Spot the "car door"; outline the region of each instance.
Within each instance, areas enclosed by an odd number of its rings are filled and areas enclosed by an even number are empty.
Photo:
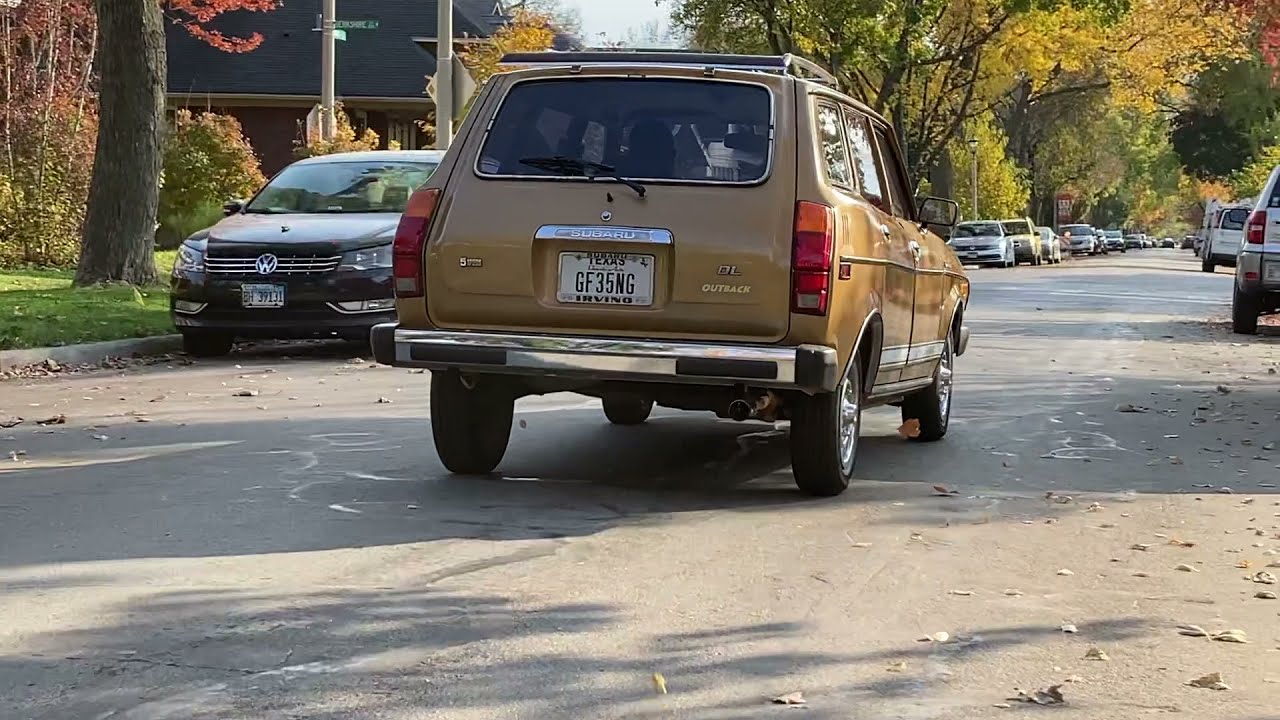
[[[886,173],[893,221],[906,244],[913,268],[912,318],[907,360],[900,377],[901,382],[931,377],[942,352],[943,325],[946,321],[942,317],[951,261],[930,244],[915,219],[914,201],[904,163],[889,128],[878,123],[874,127],[874,136]]]
[[[892,196],[889,184],[891,176],[886,171],[886,157],[881,155],[869,117],[846,104],[843,108],[846,136],[860,194],[873,208],[874,217],[883,236],[883,251],[877,254],[885,263],[886,271],[881,300],[881,312],[883,324],[883,339],[879,369],[871,391],[898,382],[907,363],[910,347],[915,289],[915,261],[907,233],[892,212]]]

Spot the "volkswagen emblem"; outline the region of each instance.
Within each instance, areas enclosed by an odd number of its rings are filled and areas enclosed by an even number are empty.
[[[611,221],[612,217],[612,213],[608,211],[603,211],[600,216],[602,221],[607,222]]]
[[[278,266],[278,260],[275,255],[268,253],[258,257],[255,262],[255,267],[258,274],[263,275],[269,275],[275,272]]]

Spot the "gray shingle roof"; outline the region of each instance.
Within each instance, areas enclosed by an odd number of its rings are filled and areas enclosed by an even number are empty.
[[[250,53],[230,54],[215,49],[189,35],[181,26],[171,25],[167,28],[168,68],[168,89],[171,94],[198,96],[204,94],[318,95],[320,86],[320,33],[316,30],[321,0],[287,0],[280,9],[267,13],[234,12],[218,17],[211,27],[227,35],[246,37],[256,32],[264,36],[263,44]],[[378,30],[347,30],[347,40],[337,42],[335,93],[340,97],[425,98],[426,78],[434,73],[435,59],[412,39],[437,36],[438,0],[363,0],[338,4],[339,20],[378,19]],[[497,3],[493,0],[455,0],[454,37],[489,37],[501,19],[490,15]]]

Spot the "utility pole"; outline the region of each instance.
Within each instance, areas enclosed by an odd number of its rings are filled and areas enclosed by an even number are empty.
[[[979,201],[978,180],[978,158],[977,151],[980,143],[976,137],[971,137],[967,142],[971,155],[971,179],[972,201],[972,212],[974,216],[972,219],[976,220],[980,218],[978,205]]]
[[[451,144],[453,133],[452,120],[454,112],[453,81],[453,50],[452,46],[453,26],[453,0],[439,0],[438,9],[436,91],[435,99],[436,109],[436,148],[442,150],[447,150]]]
[[[322,41],[322,51],[321,55],[322,71],[320,133],[322,140],[331,141],[336,133],[335,102],[335,46],[336,0],[322,0],[322,17],[321,21]]]

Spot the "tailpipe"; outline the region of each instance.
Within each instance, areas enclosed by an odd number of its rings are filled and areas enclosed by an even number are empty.
[[[752,406],[742,399],[736,399],[729,404],[727,412],[729,418],[738,421],[743,421],[747,420],[752,416],[753,412]]]

